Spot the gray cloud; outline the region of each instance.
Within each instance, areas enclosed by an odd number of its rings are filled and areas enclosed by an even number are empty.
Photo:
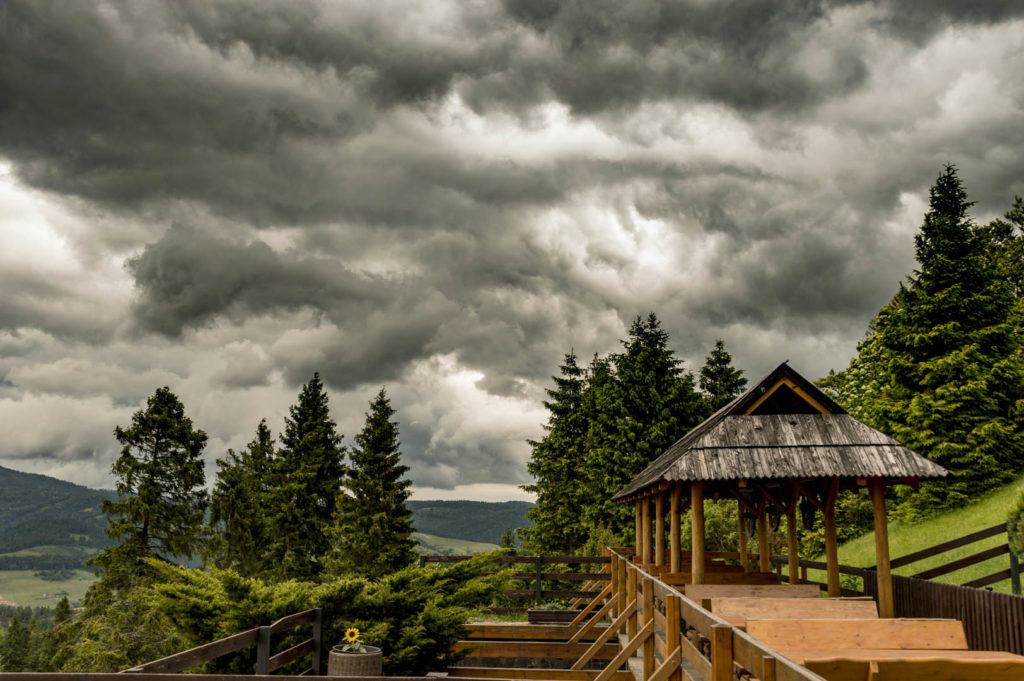
[[[357,431],[369,394],[384,382],[400,408],[405,453],[417,484],[446,489],[468,484],[524,482],[525,438],[539,434],[543,388],[570,347],[583,357],[615,350],[632,316],[657,311],[690,368],[697,368],[716,337],[722,337],[751,377],[789,357],[811,376],[845,365],[868,320],[913,266],[912,234],[920,223],[927,188],[945,162],[958,163],[979,216],[999,215],[1024,188],[1024,82],[1020,76],[1022,5],[1014,2],[556,2],[545,0],[410,3],[222,2],[6,2],[0,19],[0,337],[0,411],[9,418],[41,420],[53,404],[73,415],[51,438],[19,432],[0,446],[0,460],[52,459],[102,470],[114,452],[109,429],[158,384],[173,383],[217,448],[243,446],[261,415],[277,430],[298,385],[320,370],[347,434]]]

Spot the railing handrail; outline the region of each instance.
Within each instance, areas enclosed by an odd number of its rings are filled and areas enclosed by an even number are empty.
[[[318,676],[322,643],[322,608],[316,608],[282,617],[269,625],[257,627],[179,652],[120,672],[134,674],[176,674],[195,666],[257,644],[257,675],[264,675],[303,655],[296,655],[295,651],[301,646],[304,654],[313,653],[313,659],[308,674]],[[271,635],[293,630],[310,622],[314,625],[312,637],[275,656],[270,655]]]

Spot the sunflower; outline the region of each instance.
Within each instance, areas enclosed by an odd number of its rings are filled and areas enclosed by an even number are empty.
[[[350,643],[356,642],[359,636],[359,630],[355,628],[348,628],[345,633],[345,639]]]

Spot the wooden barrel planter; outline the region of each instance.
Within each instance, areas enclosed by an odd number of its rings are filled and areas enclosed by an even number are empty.
[[[340,646],[334,646],[329,654],[327,675],[331,676],[354,677],[367,677],[382,676],[382,652],[379,647],[364,645],[364,652],[350,651],[342,651]]]

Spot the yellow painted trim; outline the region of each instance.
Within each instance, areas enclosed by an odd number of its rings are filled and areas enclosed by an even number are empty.
[[[831,412],[790,379],[784,377],[780,379],[745,411],[743,415],[750,415],[777,390],[783,385],[787,386],[792,390],[806,402],[820,413],[827,414]]]

